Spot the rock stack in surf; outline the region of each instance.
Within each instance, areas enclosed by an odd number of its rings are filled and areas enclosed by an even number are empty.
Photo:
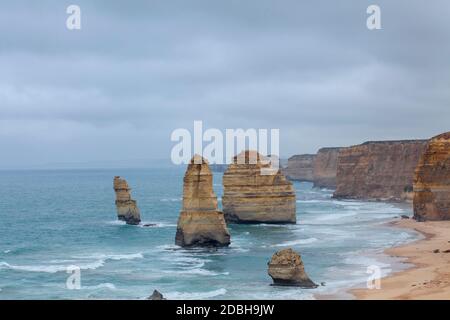
[[[268,274],[273,278],[273,285],[288,286],[298,286],[304,288],[316,288],[317,286],[307,275],[300,255],[290,248],[275,252],[268,264]]]
[[[296,198],[295,191],[291,182],[277,169],[271,169],[271,163],[256,151],[246,151],[234,157],[233,161],[229,166],[223,177],[224,194],[222,203],[226,221],[232,223],[296,223]]]
[[[118,219],[124,221],[128,224],[133,225],[138,225],[141,221],[140,212],[137,206],[136,201],[131,198],[131,190],[128,185],[127,181],[118,176],[114,177],[114,188],[116,196],[116,200],[115,202],[117,210]]]
[[[183,206],[179,218],[177,228],[175,243],[180,246],[186,247],[195,246],[228,246],[230,243],[230,235],[227,228],[223,213],[218,210],[217,198],[213,190],[213,185],[212,174],[207,162],[202,156],[195,155],[188,166],[187,170],[184,177],[183,198]]]

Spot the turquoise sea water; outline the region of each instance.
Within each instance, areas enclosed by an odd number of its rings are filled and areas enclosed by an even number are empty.
[[[420,237],[416,233],[385,226],[384,223],[403,214],[411,215],[411,209],[378,202],[344,201],[331,199],[332,191],[313,189],[311,183],[294,183],[297,194],[297,225],[229,225],[232,242],[230,248],[214,249],[183,249],[174,245],[176,225],[181,204],[183,168],[170,168],[100,170],[0,171],[0,299],[144,299],[157,289],[170,299],[310,299],[316,294],[339,292],[343,288],[366,282],[368,266],[378,265],[384,274],[405,266],[400,261],[379,255],[385,248],[411,241]],[[267,263],[274,252],[290,246],[301,253],[308,274],[317,283],[325,285],[313,290],[271,286],[271,280],[267,273]],[[157,223],[155,227],[128,226],[116,220],[112,182],[116,174],[126,178],[133,189],[133,196],[138,202],[144,223]],[[66,281],[70,275],[66,269],[71,266],[80,267],[81,289],[72,290],[67,288]],[[221,173],[214,173],[214,187],[219,198],[222,194]]]

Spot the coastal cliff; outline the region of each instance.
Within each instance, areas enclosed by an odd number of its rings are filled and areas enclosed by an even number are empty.
[[[230,243],[230,235],[226,225],[223,213],[218,210],[218,205],[217,198],[213,190],[212,174],[210,169],[206,160],[200,156],[196,155],[192,159],[188,167],[184,177],[183,196],[183,206],[178,221],[175,242],[177,245],[185,247],[194,246],[228,246]]]
[[[224,193],[222,199],[223,209],[226,221],[234,223],[296,223],[296,200],[295,191],[291,182],[287,180],[280,170],[276,170],[273,174],[262,174],[264,170],[270,170],[270,166],[260,154],[254,151],[246,151],[233,158],[233,162],[229,166],[223,177]]]
[[[387,201],[399,201],[412,200],[412,196],[414,171],[425,148],[427,140],[404,140],[400,141],[374,141],[366,142],[360,145],[353,146],[340,149],[338,157],[336,180],[336,190],[333,197],[337,198],[360,199],[382,200]]]
[[[314,161],[313,172],[313,177],[314,187],[323,188],[329,188],[333,189],[336,188],[336,181],[337,167],[338,155],[341,148],[337,147],[330,147],[326,148],[322,148],[318,151]]]
[[[415,171],[414,186],[414,196],[413,200],[414,210],[414,218],[419,221],[432,220],[450,220],[450,132],[446,132],[431,139],[424,152]]]
[[[285,174],[288,179],[298,181],[305,181],[312,182],[314,178],[313,173],[314,160],[317,155],[309,154],[302,154],[300,155],[295,155],[289,158],[288,161],[287,167],[282,170],[283,174]]]
[[[131,188],[129,188],[127,181],[118,176],[115,176],[113,184],[116,196],[115,204],[117,209],[118,219],[124,221],[128,224],[133,225],[138,225],[141,221],[140,212],[137,206],[136,201],[131,198]]]

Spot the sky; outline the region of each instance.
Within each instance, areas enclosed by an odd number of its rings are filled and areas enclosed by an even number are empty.
[[[126,161],[136,159],[169,159],[173,143],[170,134],[179,127],[193,131],[193,120],[201,120],[205,128],[231,129],[235,128],[280,129],[280,152],[282,157],[305,153],[314,153],[321,147],[354,145],[369,140],[382,140],[428,138],[450,130],[450,2],[446,0],[425,1],[377,0],[310,1],[290,0],[220,0],[107,1],[18,1],[0,1],[0,168],[25,167],[56,163],[84,163]],[[67,6],[77,4],[81,10],[81,30],[70,30],[66,28]],[[381,30],[369,30],[366,25],[367,6],[377,4],[381,10]]]

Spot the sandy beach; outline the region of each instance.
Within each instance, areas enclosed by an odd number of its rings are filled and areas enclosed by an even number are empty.
[[[422,222],[417,222],[411,219],[406,219],[400,221],[392,222],[393,226],[413,229],[423,234],[425,238],[407,245],[386,250],[385,253],[391,256],[407,258],[405,262],[412,263],[414,267],[391,275],[381,279],[381,288],[372,290],[366,289],[353,289],[349,292],[359,299],[450,299],[450,221]]]

